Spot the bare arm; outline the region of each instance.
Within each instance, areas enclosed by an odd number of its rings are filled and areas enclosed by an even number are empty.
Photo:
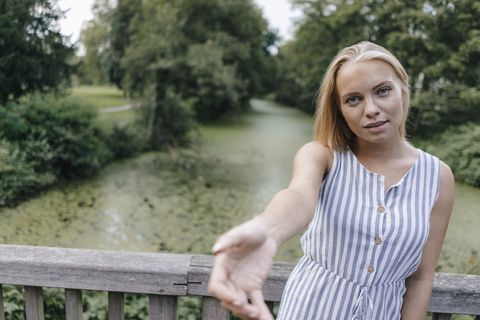
[[[440,188],[438,199],[431,213],[429,236],[423,250],[420,265],[416,272],[406,279],[406,292],[404,299],[401,318],[407,320],[421,320],[425,319],[430,299],[436,265],[442,246],[453,206],[454,196],[454,179],[450,168],[441,161]]]
[[[328,148],[317,142],[312,142],[301,148],[295,157],[292,180],[288,188],[277,193],[265,210],[262,214],[243,224],[232,229],[219,237],[212,250],[216,255],[211,277],[209,283],[209,290],[212,295],[222,301],[222,306],[240,317],[251,319],[273,319],[264,302],[261,290],[272,264],[277,248],[300,232],[313,218],[319,190],[324,176],[331,166],[333,155]],[[247,291],[250,295],[251,303],[247,300]]]
[[[284,243],[296,235],[311,222],[313,218],[318,197],[319,190],[324,176],[331,166],[333,160],[333,156],[330,150],[318,142],[312,142],[301,148],[295,157],[292,178],[288,188],[277,193],[263,213],[255,219],[264,225],[275,240],[278,248]]]

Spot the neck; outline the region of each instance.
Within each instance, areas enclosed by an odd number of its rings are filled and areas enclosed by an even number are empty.
[[[398,133],[393,137],[387,141],[379,143],[374,143],[368,142],[364,140],[356,138],[352,150],[357,158],[361,158],[366,159],[370,158],[380,162],[387,161],[391,159],[396,159],[400,158],[407,153],[406,151],[411,147]]]

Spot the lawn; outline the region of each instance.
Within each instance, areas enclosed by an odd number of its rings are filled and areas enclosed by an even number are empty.
[[[132,102],[130,99],[123,97],[123,91],[114,86],[80,86],[78,87],[74,87],[72,91],[72,96],[81,99],[88,101],[96,105],[99,109],[104,108],[126,105]]]

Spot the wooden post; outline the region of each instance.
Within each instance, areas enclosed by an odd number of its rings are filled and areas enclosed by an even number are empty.
[[[229,312],[226,310],[222,308],[220,301],[215,298],[211,297],[205,296],[203,297],[202,308],[202,320],[228,320],[229,318]]]
[[[124,293],[122,292],[108,292],[108,319],[111,320],[124,320]]]
[[[149,294],[149,320],[178,320],[178,309],[177,305],[178,301],[177,296],[167,296]]]
[[[82,320],[83,316],[82,294],[82,290],[65,289],[65,304],[66,316],[66,320]]]
[[[432,320],[450,320],[451,318],[451,314],[441,313],[433,313]]]
[[[2,286],[0,283],[0,320],[5,320],[5,316],[3,300],[3,293]]]
[[[26,319],[29,320],[44,320],[44,312],[43,299],[42,288],[40,287],[25,286],[25,297]]]

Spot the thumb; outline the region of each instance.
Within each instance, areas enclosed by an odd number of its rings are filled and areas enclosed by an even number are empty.
[[[240,225],[231,229],[225,233],[219,236],[217,240],[212,248],[212,254],[216,254],[225,250],[242,242],[243,240],[242,231],[241,233],[239,229]]]
[[[258,308],[259,312],[260,315],[259,320],[274,320],[273,316],[269,309],[264,300],[263,294],[261,289],[257,289],[250,292],[250,296],[252,304]]]

